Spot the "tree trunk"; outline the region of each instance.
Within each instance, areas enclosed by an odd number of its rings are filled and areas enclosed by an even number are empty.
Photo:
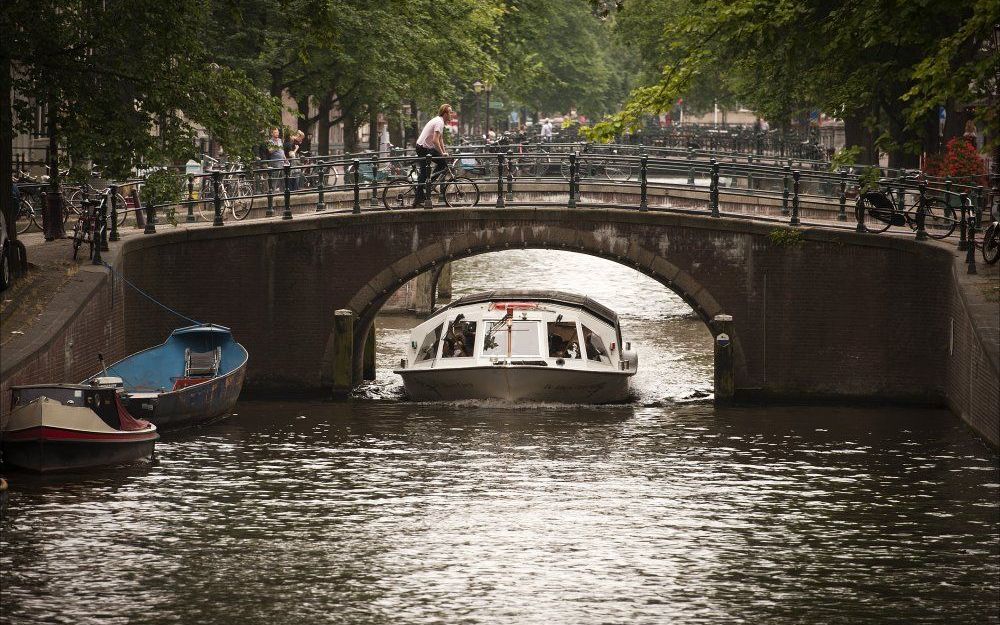
[[[63,223],[63,215],[62,198],[60,192],[60,177],[58,157],[58,124],[57,120],[58,108],[58,103],[54,95],[50,93],[48,99],[49,172],[49,185],[45,210],[43,214],[44,236],[46,241],[65,238],[65,229]]]
[[[11,189],[13,184],[13,155],[12,151],[13,133],[13,120],[11,104],[11,69],[9,59],[5,56],[0,59],[0,177],[0,189]],[[15,218],[17,208],[14,204],[12,194],[8,192],[0,192],[0,211],[4,215],[8,239],[13,242],[17,239]],[[12,257],[8,257],[8,262],[12,262]]]
[[[405,130],[401,121],[397,121],[388,125],[390,132],[390,143],[396,146],[404,146],[405,142]],[[398,120],[402,119],[401,109],[397,109],[400,114]]]
[[[954,100],[949,100],[946,106],[947,114],[942,141],[942,149],[950,139],[963,136],[966,122],[970,119],[968,112],[960,107]]]
[[[377,105],[373,103],[369,105],[369,136],[368,147],[370,151],[377,152],[379,147],[379,125],[378,121],[379,113]]]
[[[848,115],[844,116],[845,146],[847,148],[858,146],[862,149],[857,159],[857,164],[872,165],[877,164],[873,138],[871,132],[865,127],[864,118],[859,114],[854,115]]]
[[[298,114],[296,128],[304,133],[309,134],[311,124],[309,120],[309,95],[296,99]]]
[[[345,112],[343,117],[344,131],[344,148],[345,154],[350,153],[356,153],[358,150],[358,140],[357,136],[358,122],[356,115],[353,111],[351,112]]]
[[[330,152],[330,118],[332,94],[326,94],[320,98],[319,107],[319,116],[317,126],[317,154],[321,156],[328,156]]]
[[[411,143],[415,146],[418,135],[418,112],[415,100],[411,99],[409,103],[410,109],[410,123],[409,132],[407,138],[407,144]]]

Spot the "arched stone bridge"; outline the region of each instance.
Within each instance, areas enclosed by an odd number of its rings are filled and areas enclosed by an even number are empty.
[[[877,399],[933,404],[942,403],[948,340],[949,283],[953,253],[940,246],[828,228],[789,229],[775,223],[660,211],[519,206],[515,207],[325,213],[287,220],[252,221],[219,228],[164,229],[156,236],[129,238],[122,247],[121,266],[124,275],[159,299],[197,319],[231,326],[250,354],[247,383],[248,392],[322,393],[329,389],[334,310],[349,308],[358,314],[354,347],[359,370],[365,338],[381,305],[399,287],[417,275],[455,259],[511,248],[563,249],[603,257],[643,272],[684,298],[714,335],[713,316],[723,313],[733,316],[736,399]],[[125,309],[126,349],[132,351],[161,340],[178,321],[130,293]]]

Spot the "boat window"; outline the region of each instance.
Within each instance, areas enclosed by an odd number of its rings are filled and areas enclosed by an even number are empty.
[[[577,326],[575,322],[549,322],[547,326],[549,357],[564,358],[581,358],[581,351],[578,344]]]
[[[421,345],[417,352],[416,358],[416,362],[435,359],[437,352],[437,348],[443,327],[443,323],[435,328],[433,332],[430,332],[425,336]]]
[[[448,330],[445,334],[442,358],[459,357],[471,357],[474,352],[475,340],[477,325],[476,321],[464,321],[458,318],[450,323]]]
[[[611,362],[604,344],[603,339],[596,333],[585,326],[582,326],[586,355],[589,360]]]
[[[483,355],[492,356],[539,356],[539,331],[540,321],[519,321],[503,322],[492,321],[494,322],[486,322],[487,331],[484,337]]]

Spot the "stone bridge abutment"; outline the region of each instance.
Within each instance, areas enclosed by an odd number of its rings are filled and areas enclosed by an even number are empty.
[[[294,219],[180,230],[127,242],[121,263],[125,275],[160,300],[198,320],[229,325],[250,352],[247,393],[327,393],[330,373],[323,370],[324,356],[329,350],[335,310],[349,308],[358,315],[353,345],[358,379],[364,340],[379,309],[392,293],[412,278],[456,259],[505,249],[534,248],[569,250],[610,259],[649,275],[681,296],[716,335],[711,319],[721,313],[732,315],[736,399],[873,399],[940,405],[944,394],[941,367],[947,348],[947,296],[928,285],[947,283],[952,255],[945,250],[907,240],[823,229],[788,229],[768,223],[654,211],[512,207],[504,209],[445,209],[320,215]],[[161,339],[179,320],[128,293],[125,324],[127,349],[139,349]]]

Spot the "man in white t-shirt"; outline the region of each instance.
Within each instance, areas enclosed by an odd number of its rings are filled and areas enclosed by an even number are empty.
[[[545,119],[543,124],[541,128],[541,137],[542,141],[547,143],[552,141],[552,137],[553,127],[551,122],[549,119]]]
[[[416,193],[415,206],[423,205],[425,194],[425,185],[429,175],[435,177],[446,168],[447,161],[444,157],[448,154],[444,147],[443,138],[444,127],[450,119],[452,110],[449,104],[442,104],[439,109],[439,114],[427,122],[418,138],[415,148],[419,159],[420,169]],[[435,165],[433,173],[428,172],[426,158],[429,154],[432,158]],[[444,191],[443,185],[441,191],[443,196]]]

